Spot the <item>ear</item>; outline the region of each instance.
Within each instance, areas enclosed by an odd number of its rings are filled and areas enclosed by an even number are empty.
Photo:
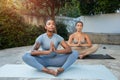
[[[47,26],[45,26],[45,29],[47,29]]]

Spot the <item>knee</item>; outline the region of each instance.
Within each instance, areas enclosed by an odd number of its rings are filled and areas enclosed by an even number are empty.
[[[98,43],[97,45],[96,43],[95,45],[98,50],[99,46]]]
[[[97,44],[93,44],[93,47],[96,51],[99,47],[99,45]]]
[[[79,55],[78,51],[74,50],[72,50],[72,54],[74,57],[78,57]]]
[[[29,60],[30,58],[31,60],[31,54],[29,53],[25,53],[22,57],[23,61],[25,61],[25,62]]]

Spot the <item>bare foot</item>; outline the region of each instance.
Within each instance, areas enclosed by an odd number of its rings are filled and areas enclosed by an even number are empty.
[[[57,71],[56,71],[52,69],[43,68],[45,69],[41,70],[46,73],[51,74],[55,76],[57,76]]]
[[[80,52],[79,58],[82,59],[86,56],[87,52],[82,52],[81,54]]]
[[[79,58],[82,59],[83,59],[84,56],[83,55],[79,55]]]
[[[64,71],[64,69],[62,68],[58,68],[57,71],[57,75],[58,75]]]

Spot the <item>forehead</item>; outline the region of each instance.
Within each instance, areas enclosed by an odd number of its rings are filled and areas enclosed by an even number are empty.
[[[78,24],[77,22],[77,25],[81,25],[83,24],[79,22]]]
[[[50,23],[54,23],[54,21],[53,20],[49,20],[45,23],[47,24]]]

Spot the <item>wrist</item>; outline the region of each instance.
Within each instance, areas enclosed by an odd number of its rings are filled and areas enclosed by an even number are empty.
[[[79,42],[77,45],[76,43],[76,47],[79,47],[80,46]]]
[[[58,50],[54,50],[55,53],[58,53]]]
[[[51,53],[50,49],[49,51],[46,51],[46,55],[50,54]]]

